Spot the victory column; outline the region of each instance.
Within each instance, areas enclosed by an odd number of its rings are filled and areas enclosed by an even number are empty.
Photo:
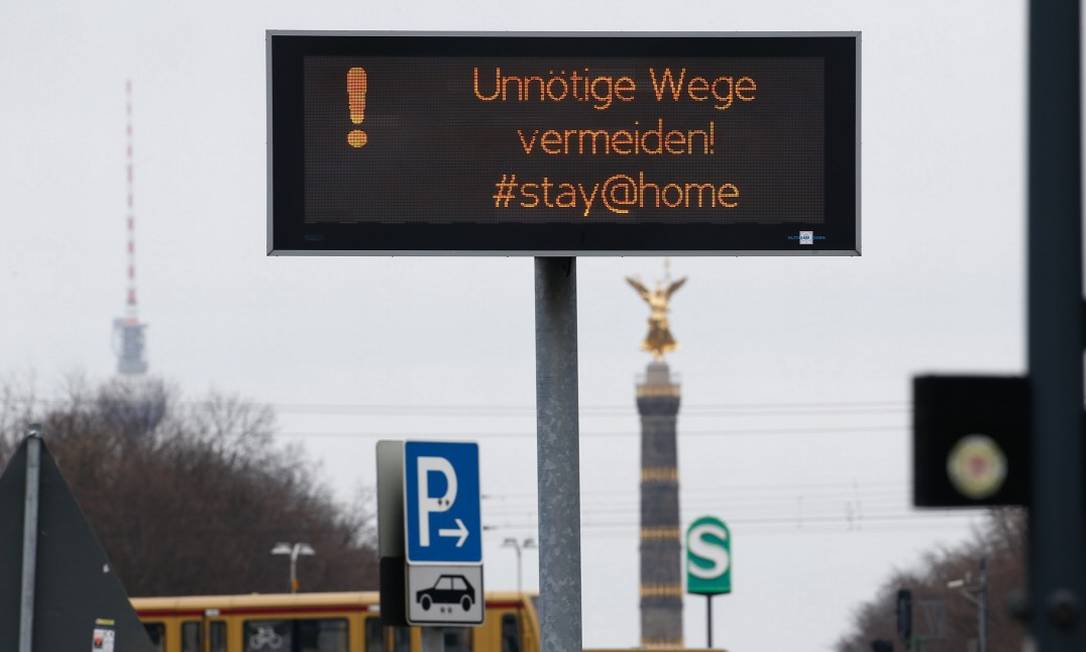
[[[645,649],[683,645],[682,605],[681,544],[677,458],[676,423],[680,400],[680,384],[672,376],[663,355],[678,348],[669,328],[668,313],[671,296],[687,281],[685,277],[673,282],[667,272],[664,280],[651,290],[634,277],[625,279],[650,307],[649,330],[640,347],[654,356],[636,387],[637,405],[641,420],[640,597],[641,644]]]

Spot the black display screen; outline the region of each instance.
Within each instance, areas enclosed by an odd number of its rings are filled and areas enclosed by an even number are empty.
[[[315,252],[425,254],[827,253],[858,254],[857,35],[740,36],[500,35],[301,35],[270,33],[269,38],[269,110],[270,253]]]

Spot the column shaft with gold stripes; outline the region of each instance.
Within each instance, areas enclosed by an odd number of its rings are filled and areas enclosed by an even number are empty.
[[[681,646],[683,639],[682,612],[682,574],[676,428],[680,397],[680,385],[672,379],[667,363],[655,361],[648,365],[644,378],[637,384],[637,403],[641,421],[640,590],[641,641],[643,647]]]

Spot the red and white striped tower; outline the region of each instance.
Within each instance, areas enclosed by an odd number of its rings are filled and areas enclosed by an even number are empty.
[[[147,369],[144,347],[144,331],[146,324],[141,323],[138,318],[138,304],[136,286],[135,259],[134,171],[133,150],[132,101],[132,83],[129,79],[126,83],[126,191],[127,269],[127,292],[125,316],[114,320],[115,351],[118,357],[117,372],[123,375],[136,375],[145,373]]]
[[[133,137],[132,114],[132,87],[131,80],[126,80],[126,169],[127,241],[127,288],[126,317],[137,322],[137,302],[135,278],[135,230],[133,172]]]

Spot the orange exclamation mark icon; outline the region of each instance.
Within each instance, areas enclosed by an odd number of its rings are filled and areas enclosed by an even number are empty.
[[[364,121],[365,102],[367,87],[367,75],[365,69],[361,67],[353,67],[348,70],[347,77],[347,88],[349,108],[351,122],[357,126]],[[366,132],[360,129],[354,129],[349,132],[347,138],[349,144],[355,148],[361,148],[369,141]]]

